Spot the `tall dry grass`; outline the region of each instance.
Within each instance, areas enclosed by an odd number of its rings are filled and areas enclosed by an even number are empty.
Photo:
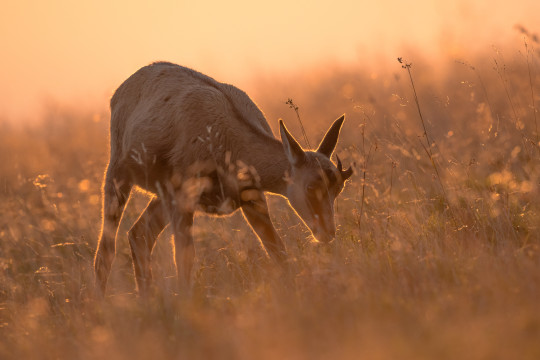
[[[147,301],[136,297],[126,232],[148,200],[141,194],[135,194],[122,223],[107,299],[95,302],[89,295],[93,280],[92,259],[100,226],[100,187],[107,158],[108,114],[86,114],[63,107],[51,107],[40,123],[17,128],[4,123],[0,130],[0,359],[143,359],[147,358],[230,359],[540,359],[540,196],[540,157],[537,125],[539,57],[534,42],[529,40],[526,56],[491,52],[468,63],[448,62],[443,74],[421,59],[414,60],[410,68],[430,143],[428,147],[407,72],[396,62],[395,69],[329,68],[301,74],[292,79],[259,79],[260,91],[253,94],[274,127],[282,116],[298,138],[302,135],[296,116],[300,113],[309,141],[315,145],[331,120],[346,111],[347,117],[337,151],[345,164],[356,162],[356,173],[337,202],[338,238],[329,247],[308,242],[306,230],[281,198],[271,197],[272,218],[289,251],[289,270],[281,272],[270,262],[239,213],[227,219],[197,216],[195,230],[197,256],[192,297],[173,294],[174,272],[168,231],[162,235],[152,259],[158,292]],[[295,113],[285,102],[292,97],[300,112]]]

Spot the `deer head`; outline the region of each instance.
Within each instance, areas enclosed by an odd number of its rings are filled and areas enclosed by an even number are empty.
[[[352,175],[352,167],[344,171],[340,160],[336,155],[337,165],[331,161],[331,157],[337,143],[340,130],[344,120],[344,114],[331,125],[316,151],[304,151],[288,130],[280,119],[280,133],[285,153],[290,163],[287,185],[286,194],[290,204],[306,225],[317,240],[327,243],[334,239],[336,230],[334,218],[334,203],[335,199],[343,189],[345,181]]]

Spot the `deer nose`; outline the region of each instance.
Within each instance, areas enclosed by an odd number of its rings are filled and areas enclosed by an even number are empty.
[[[315,215],[315,221],[316,225],[314,235],[317,240],[324,243],[329,243],[333,241],[335,237],[335,227],[332,222],[332,224],[324,223],[318,215]]]
[[[335,236],[325,233],[322,234],[316,237],[317,239],[318,240],[323,243],[330,243],[334,240]]]
[[[320,242],[325,243],[329,243],[333,241],[335,237],[335,232],[331,233],[327,232],[323,230],[324,231],[318,231],[314,232],[314,235],[316,239]]]

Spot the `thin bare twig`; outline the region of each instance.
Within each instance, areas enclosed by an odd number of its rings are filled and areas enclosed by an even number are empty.
[[[311,147],[309,141],[299,114],[299,107],[295,104],[291,98],[289,98],[286,103],[289,107],[295,111],[297,118],[298,122],[299,122],[304,139],[306,144],[309,149],[311,149]]]
[[[537,118],[537,111],[534,98],[534,91],[532,75],[529,60],[529,54],[530,50],[529,50],[527,41],[524,38],[524,44],[526,52],[525,53],[527,65],[529,81],[530,88],[531,94],[531,101],[533,112],[535,128],[536,136],[536,144],[535,144],[539,152],[540,150],[540,142],[538,129]]]
[[[444,199],[447,205],[450,212],[451,217],[455,225],[457,224],[450,205],[445,187],[436,162],[433,155],[432,146],[432,141],[430,141],[429,137],[423,116],[421,110],[418,97],[415,86],[411,71],[412,63],[408,63],[403,60],[404,59],[400,57],[397,59],[400,64],[402,64],[402,68],[407,70],[412,87],[416,105],[417,109],[421,122],[423,128],[427,146],[420,142],[429,159],[434,170],[440,186],[443,193]]]

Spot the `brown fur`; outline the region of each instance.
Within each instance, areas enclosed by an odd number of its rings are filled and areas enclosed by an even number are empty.
[[[317,152],[304,152],[281,122],[280,130],[283,143],[275,139],[263,114],[245,93],[233,86],[220,83],[196,71],[172,64],[162,62],[143,67],[124,82],[117,90],[111,100],[111,155],[104,182],[102,231],[95,258],[96,284],[99,291],[104,293],[115,251],[115,240],[120,219],[134,184],[156,195],[128,233],[139,292],[147,292],[151,279],[150,256],[158,236],[167,224],[171,223],[175,241],[175,259],[180,283],[188,285],[195,254],[191,232],[194,212],[200,210],[214,214],[228,214],[241,208],[245,217],[271,256],[282,263],[286,256],[285,247],[270,221],[264,191],[280,194],[288,198],[293,207],[315,236],[323,241],[330,241],[335,235],[333,203],[352,171],[339,169],[329,160],[336,144],[343,117],[337,120],[325,136]]]

